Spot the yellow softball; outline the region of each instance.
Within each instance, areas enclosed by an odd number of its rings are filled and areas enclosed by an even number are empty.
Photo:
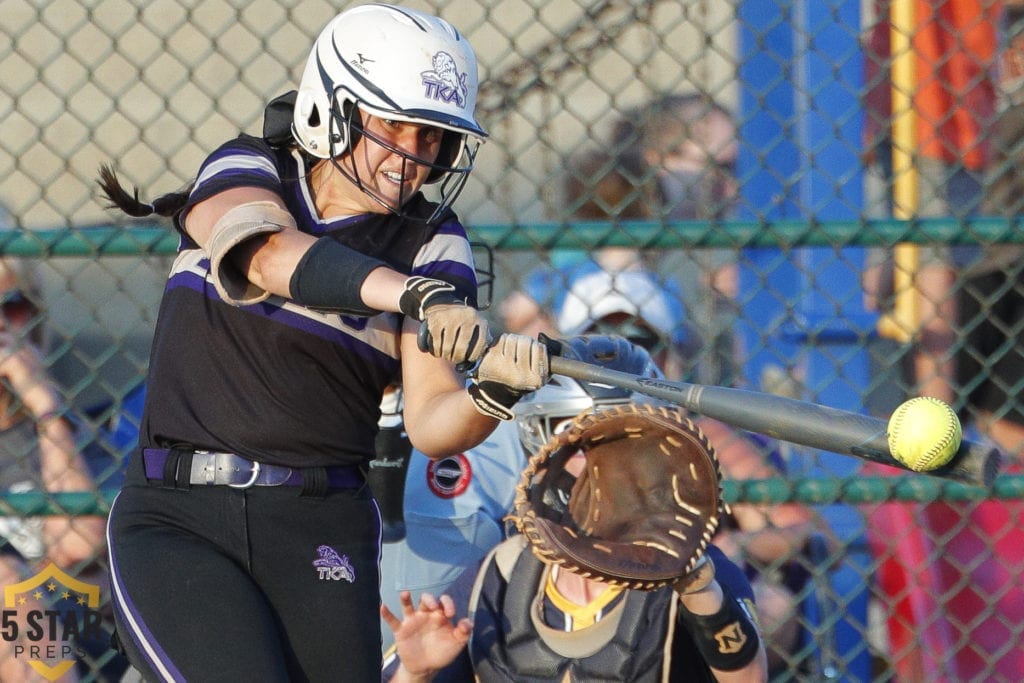
[[[887,438],[890,451],[894,458],[913,471],[923,472],[935,469],[947,464],[958,451],[962,438],[962,427],[956,414],[947,403],[932,397],[916,397],[901,404],[890,417],[887,428]]]

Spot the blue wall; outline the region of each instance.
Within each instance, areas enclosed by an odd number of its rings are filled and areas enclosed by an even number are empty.
[[[860,22],[859,1],[828,0],[785,2],[777,0],[746,0],[740,5],[740,154],[737,171],[741,185],[741,218],[759,220],[851,219],[862,215],[864,203],[860,154],[863,116],[858,96],[862,86],[862,60],[858,40]],[[739,288],[745,304],[739,334],[750,356],[745,359],[745,375],[755,386],[766,366],[799,366],[804,372],[807,395],[800,397],[846,410],[863,411],[863,396],[869,384],[869,360],[862,342],[874,327],[874,318],[862,309],[860,274],[865,257],[862,248],[799,248],[787,254],[777,249],[745,249]],[[865,639],[870,562],[861,515],[848,505],[823,506],[821,513],[848,549],[844,563],[833,575],[834,602],[846,614],[837,625],[834,642],[819,643],[827,673],[852,681],[870,681],[870,658]],[[796,451],[789,470],[796,476],[846,477],[856,473],[860,461],[841,454]]]

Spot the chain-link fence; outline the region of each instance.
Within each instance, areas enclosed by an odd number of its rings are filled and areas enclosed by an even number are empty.
[[[959,410],[969,438],[996,440],[1015,466],[1024,452],[1023,232],[1015,220],[1021,194],[1017,177],[1024,48],[1018,44],[1017,3],[989,0],[776,2],[771,0],[607,2],[600,0],[451,0],[413,5],[440,14],[460,28],[476,49],[481,69],[478,115],[491,134],[456,208],[474,240],[493,249],[492,319],[499,329],[571,333],[605,323],[652,347],[672,378],[768,391],[885,417],[903,400],[918,393],[941,397]],[[15,274],[2,296],[5,346],[37,345],[41,377],[77,429],[73,449],[99,488],[41,486],[64,495],[31,498],[42,446],[13,432],[41,413],[13,392],[2,360],[6,484],[4,557],[13,559],[5,585],[29,575],[46,555],[19,548],[43,512],[73,514],[62,535],[88,541],[90,512],[102,512],[116,490],[134,426],[122,406],[144,378],[156,309],[175,241],[166,224],[127,224],[98,201],[94,179],[99,163],[110,162],[148,198],[187,184],[208,152],[240,131],[259,135],[266,102],[295,87],[313,38],[343,6],[311,1],[170,0],[150,3],[4,0],[0,5],[0,199],[8,214],[1,243]],[[848,457],[758,440],[775,473],[764,486],[730,480],[738,518],[796,501],[820,520],[811,541],[792,557],[761,556],[739,541],[735,552],[757,576],[798,596],[784,606],[801,626],[783,655],[784,679],[1016,681],[1024,674],[1020,482],[1005,476],[991,492],[962,489],[925,476],[910,480]],[[102,576],[103,561],[71,553],[59,565],[75,577]],[[113,656],[101,644],[77,657],[86,677]],[[36,308],[20,323],[18,292]]]

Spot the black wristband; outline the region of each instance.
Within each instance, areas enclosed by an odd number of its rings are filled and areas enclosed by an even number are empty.
[[[322,311],[346,313],[361,316],[370,316],[381,312],[364,305],[359,290],[370,272],[387,264],[379,260],[366,256],[327,237],[320,237],[303,256],[291,276],[289,286],[294,301],[308,308]]]
[[[710,615],[696,615],[690,612],[681,603],[679,611],[679,616],[707,664],[712,668],[723,671],[734,671],[742,668],[751,662],[758,653],[760,646],[760,637],[752,616],[733,596],[727,586],[722,585],[723,605],[717,613]]]
[[[512,408],[526,392],[522,392],[497,382],[490,381],[472,382],[467,388],[468,392],[479,412],[504,421],[510,421],[514,419]]]

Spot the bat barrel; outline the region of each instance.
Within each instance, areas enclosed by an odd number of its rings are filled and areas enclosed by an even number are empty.
[[[551,372],[575,378],[625,388],[674,403],[692,412],[716,419],[739,428],[809,447],[853,456],[906,470],[905,466],[892,456],[887,441],[887,422],[874,417],[781,396],[726,387],[705,386],[637,376],[570,359],[551,357]],[[999,470],[1001,457],[998,450],[982,444],[964,442],[950,464],[926,474],[990,488]]]
[[[1001,451],[997,448],[988,444],[970,441],[963,441],[956,454],[949,464],[927,473],[937,476],[957,480],[966,483],[991,488],[994,484],[1001,467],[1003,457]]]

